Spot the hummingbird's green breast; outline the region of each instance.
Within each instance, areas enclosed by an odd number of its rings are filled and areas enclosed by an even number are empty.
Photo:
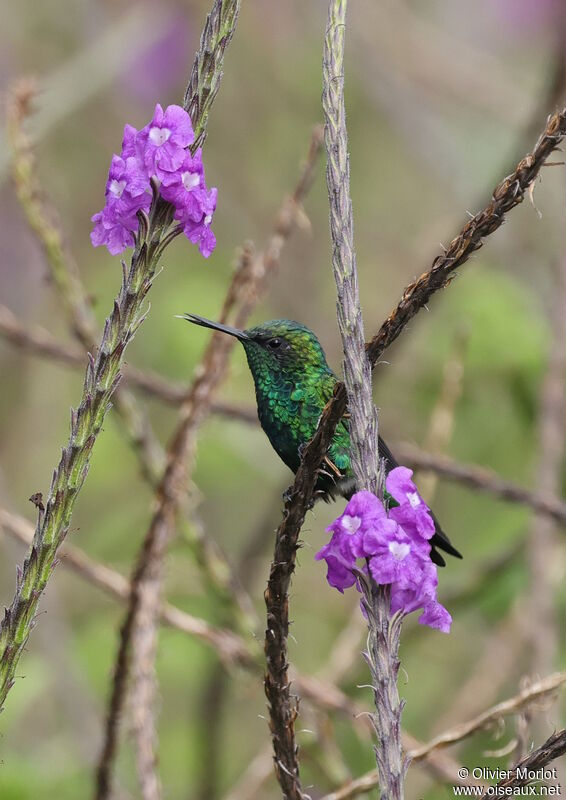
[[[329,367],[322,347],[313,332],[298,323],[285,320],[275,320],[246,331],[248,338],[243,343],[255,385],[259,421],[274,449],[292,471],[296,472],[300,462],[300,449],[314,436],[321,413],[331,397],[338,379]],[[338,426],[329,453],[329,460],[345,475],[349,475],[349,436],[346,420]],[[322,475],[319,488],[328,491],[339,476]]]

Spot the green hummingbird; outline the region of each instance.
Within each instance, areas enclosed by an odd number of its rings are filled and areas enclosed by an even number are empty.
[[[178,316],[192,323],[225,333],[238,339],[243,345],[255,386],[259,421],[272,446],[284,463],[295,473],[299,467],[302,449],[314,435],[323,409],[333,395],[338,379],[328,365],[324,351],[316,335],[307,327],[297,322],[288,320],[272,320],[246,330],[241,330],[189,313]],[[317,494],[329,502],[337,494],[349,499],[356,490],[354,479],[350,466],[350,442],[348,418],[344,417],[339,424],[324,461],[317,485]],[[445,562],[438,549],[461,559],[461,555],[452,545],[433,514],[436,529],[431,541],[431,560],[444,567]],[[378,445],[379,456],[384,460],[387,473],[399,464],[380,435]]]

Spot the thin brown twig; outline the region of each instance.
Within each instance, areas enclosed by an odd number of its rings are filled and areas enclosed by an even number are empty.
[[[429,754],[432,750],[456,743],[506,716],[519,713],[527,706],[548,696],[553,693],[566,682],[566,670],[548,676],[527,686],[514,696],[492,707],[470,720],[442,733],[430,740],[424,745],[413,750],[411,754],[413,758],[421,758]]]
[[[233,684],[226,677],[226,672],[222,664],[216,662],[208,672],[200,694],[202,698],[199,715],[203,722],[201,730],[202,751],[199,758],[202,763],[202,768],[194,789],[195,798],[202,800],[215,800],[219,795],[220,776],[224,753],[221,737],[223,717]],[[278,504],[285,487],[281,486],[265,504],[266,510],[256,522],[238,556],[236,567],[236,573],[241,584],[248,589],[262,561],[261,557],[270,545],[266,532],[273,523],[273,506]],[[236,623],[231,608],[222,608],[217,623],[230,628]],[[259,770],[251,780],[261,779],[262,759],[257,762]],[[266,758],[268,771],[272,773],[272,763],[269,757],[270,746]],[[245,797],[252,798],[252,790]],[[249,771],[254,772],[252,764]]]
[[[566,108],[549,117],[546,127],[532,151],[520,161],[513,173],[506,177],[494,190],[491,202],[466,223],[459,235],[451,242],[445,252],[435,259],[430,270],[422,275],[406,289],[400,302],[367,346],[368,354],[372,364],[376,364],[384,352],[398,337],[406,325],[418,311],[426,305],[434,293],[448,284],[456,269],[465,263],[471,255],[482,247],[484,238],[492,234],[503,224],[506,214],[523,201],[525,194],[538,175],[546,160],[559,145],[566,134]]]
[[[147,741],[148,736],[153,740],[153,713],[155,693],[154,665],[157,645],[156,617],[160,601],[162,577],[162,565],[168,544],[175,528],[176,514],[183,504],[188,476],[187,462],[196,431],[207,413],[209,402],[226,369],[233,340],[218,334],[212,337],[193,385],[180,410],[179,423],[167,448],[167,466],[159,483],[156,494],[156,508],[142,545],[132,577],[130,601],[126,617],[121,629],[119,650],[116,662],[113,696],[116,700],[107,721],[107,730],[114,727],[124,698],[130,664],[129,652],[131,647],[132,688],[131,705],[138,710],[136,734],[140,772],[154,771],[155,759],[153,741]],[[240,270],[233,279],[243,288],[248,283],[247,270]],[[151,762],[147,770],[143,764]]]
[[[533,782],[532,774],[542,769],[566,752],[566,730],[561,730],[551,736],[539,747],[532,751],[515,765],[512,771],[512,776],[501,781],[497,785],[498,790],[495,796],[501,796],[515,794],[512,790],[529,784]],[[494,796],[494,791],[489,790],[481,796]]]
[[[566,502],[557,496],[545,490],[533,491],[520,486],[499,476],[498,474],[486,467],[458,462],[448,456],[432,455],[411,444],[400,443],[395,446],[395,453],[402,462],[417,468],[433,471],[440,476],[494,496],[503,500],[528,506],[542,514],[552,518],[563,525],[566,521]]]
[[[521,713],[526,707],[556,692],[566,681],[566,672],[559,672],[552,675],[527,687],[513,697],[487,710],[473,719],[466,723],[459,725],[422,745],[413,744],[408,750],[408,754],[415,762],[429,757],[440,748],[460,742],[465,738],[508,715]],[[373,770],[352,781],[342,788],[323,797],[322,800],[347,800],[369,791],[379,785],[377,770]],[[482,785],[473,781],[470,777],[457,781],[463,785]],[[448,782],[454,781],[452,775]],[[524,762],[518,762],[520,767]],[[499,785],[508,785],[504,783]]]

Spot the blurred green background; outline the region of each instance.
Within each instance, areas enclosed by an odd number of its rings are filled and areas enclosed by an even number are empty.
[[[564,94],[550,86],[564,57],[566,24],[560,0],[397,0],[352,2],[347,39],[346,88],[357,255],[366,334],[375,332],[409,281],[425,270],[499,181],[530,148]],[[464,337],[462,382],[448,453],[455,458],[487,466],[527,487],[534,485],[538,460],[537,409],[548,353],[557,267],[566,256],[564,170],[547,168],[536,185],[534,199],[513,210],[507,223],[409,326],[375,373],[381,432],[388,441],[424,444],[442,388],[444,367]],[[89,245],[90,218],[102,205],[109,160],[120,145],[123,123],[144,126],[155,107],[181,101],[207,10],[207,2],[115,3],[90,0],[26,0],[5,7],[0,35],[0,78],[4,97],[15,78],[35,74],[41,90],[34,122],[38,177],[51,198],[102,325],[121,283],[119,259]],[[218,186],[217,249],[207,262],[183,239],[168,249],[151,295],[151,312],[128,352],[128,362],[188,382],[209,336],[173,318],[186,311],[216,318],[242,242],[265,245],[282,199],[293,189],[315,123],[321,120],[321,54],[327,7],[323,0],[245,1],[210,122],[205,157],[208,185]],[[422,740],[514,693],[538,668],[528,637],[538,621],[528,614],[531,586],[528,558],[511,556],[527,535],[537,535],[531,512],[441,480],[433,509],[465,559],[441,571],[439,594],[455,616],[449,637],[407,621],[401,650],[405,729]],[[0,722],[0,797],[4,800],[89,797],[100,741],[122,607],[63,567],[56,569]],[[168,799],[224,798],[269,739],[261,682],[242,671],[215,675],[215,653],[180,632],[163,629],[158,646],[160,773]],[[255,541],[252,563],[246,558],[246,583],[256,605],[262,631],[264,590],[283,491],[292,477],[276,457],[260,429],[215,415],[202,427],[194,479],[201,493],[198,517],[235,564]],[[69,407],[81,396],[82,372],[29,356],[0,340],[0,504],[32,520],[31,493],[45,492],[68,431]],[[74,515],[70,543],[127,575],[151,517],[151,494],[115,419],[109,415]],[[305,206],[311,229],[295,232],[282,254],[280,269],[252,321],[281,317],[296,319],[316,330],[336,370],[341,362],[330,254],[323,159]],[[326,539],[325,529],[343,502],[309,513],[292,590],[290,660],[303,673],[323,673],[359,599],[352,591],[343,596],[327,587],[323,566],[312,557]],[[67,321],[49,281],[41,250],[27,228],[9,181],[9,153],[4,139],[1,150],[0,300],[28,324],[39,323],[64,340],[69,338]],[[370,741],[345,717],[326,718],[304,701],[298,725],[303,784],[314,798],[374,765]],[[206,591],[186,540],[176,539],[167,558],[167,599],[216,624],[223,620],[215,597]],[[503,731],[482,733],[452,751],[464,764],[506,767],[507,759],[488,755],[514,738],[512,719]],[[235,349],[221,397],[252,407],[254,391],[242,350]],[[372,708],[363,658],[363,625],[341,685],[354,700]],[[3,535],[0,568],[1,601],[9,605],[23,548]],[[139,796],[127,717],[117,773],[117,797]],[[409,774],[408,798],[453,796],[416,765]],[[539,742],[565,723],[563,702],[539,712],[531,735]],[[564,551],[558,544],[549,571],[559,621],[564,613]],[[163,443],[174,427],[176,411],[140,397]],[[272,776],[248,798],[280,796]],[[563,629],[557,624],[555,668],[564,663]],[[509,562],[472,591],[494,558]]]

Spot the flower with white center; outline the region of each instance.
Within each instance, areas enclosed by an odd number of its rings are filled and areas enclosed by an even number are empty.
[[[361,518],[358,516],[351,516],[347,514],[343,514],[341,518],[341,525],[345,532],[352,535],[356,533],[360,527],[361,523]]]

